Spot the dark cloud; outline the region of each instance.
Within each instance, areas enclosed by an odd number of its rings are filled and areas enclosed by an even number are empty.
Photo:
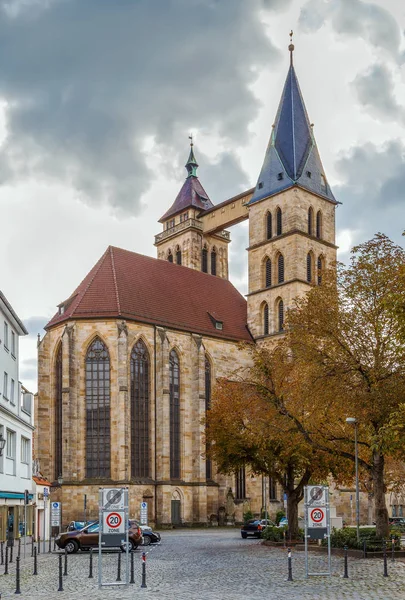
[[[303,7],[300,14],[299,24],[304,31],[311,32],[318,31],[328,20],[336,33],[343,36],[361,37],[376,48],[384,50],[390,54],[396,61],[402,63],[404,59],[404,53],[400,50],[402,34],[398,23],[390,12],[381,6],[359,0],[309,0]]]
[[[204,128],[220,136],[229,147],[245,142],[248,136],[248,124],[257,115],[258,103],[249,87],[256,76],[258,67],[278,60],[278,53],[267,37],[260,21],[261,0],[214,0],[208,1],[194,0],[53,0],[0,0],[0,94],[7,102],[7,138],[0,154],[0,182],[25,176],[48,177],[74,186],[83,200],[92,204],[107,202],[118,211],[137,213],[141,198],[155,175],[148,169],[142,149],[145,138],[150,137],[166,148],[167,162],[184,147],[188,130]],[[235,158],[231,155],[220,159],[217,171],[226,163],[235,165]]]
[[[370,110],[371,114],[386,120],[405,120],[405,109],[397,103],[393,92],[394,84],[393,78],[391,72],[385,65],[379,64],[375,64],[369,70],[362,74],[357,75],[352,84],[352,86],[361,104]]]
[[[29,334],[35,336],[39,333],[42,335],[43,329],[46,324],[50,319],[49,317],[38,316],[34,316],[23,320],[23,322]]]

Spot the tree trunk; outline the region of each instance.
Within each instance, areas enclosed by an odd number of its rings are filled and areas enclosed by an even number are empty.
[[[288,540],[297,540],[299,536],[298,519],[298,505],[301,499],[302,499],[298,493],[297,495],[296,489],[292,491],[287,491],[287,507],[288,529]]]
[[[384,471],[384,456],[376,450],[373,453],[373,468],[372,472],[373,476],[373,487],[375,507],[376,533],[378,537],[388,538],[389,534],[388,516],[388,512],[386,507],[385,496]]]

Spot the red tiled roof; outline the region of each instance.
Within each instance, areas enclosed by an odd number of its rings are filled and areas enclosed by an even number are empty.
[[[64,313],[55,315],[47,325],[46,330],[69,319],[123,318],[225,339],[253,341],[247,329],[247,304],[243,297],[229,281],[182,266],[110,246],[68,300],[64,302]],[[223,321],[223,330],[216,330],[209,313],[219,320]]]
[[[33,479],[36,484],[50,487],[51,485],[51,483],[45,478],[41,476],[33,476]]]
[[[159,222],[163,222],[170,217],[174,216],[186,209],[192,207],[202,210],[206,210],[214,206],[205,191],[198,178],[194,176],[189,176],[185,181],[180,191],[171,207],[168,210],[159,220]]]

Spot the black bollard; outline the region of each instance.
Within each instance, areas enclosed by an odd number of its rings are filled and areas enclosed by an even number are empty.
[[[89,573],[88,578],[93,578],[93,548],[90,548],[90,552],[89,567]]]
[[[121,581],[121,550],[119,550],[118,555],[117,572],[117,576],[116,581],[119,582]]]
[[[52,538],[51,533],[49,537],[49,542],[48,553],[51,553],[51,546]]]
[[[57,550],[56,549],[56,539],[54,536],[53,547],[53,551]]]
[[[62,554],[59,554],[58,557],[59,563],[58,567],[59,573],[59,586],[57,591],[63,591],[63,586],[62,567]]]
[[[387,562],[387,551],[386,542],[384,539],[383,544],[383,553],[384,567],[384,571],[383,575],[384,577],[388,577]]]
[[[288,579],[286,580],[291,581],[293,581],[292,572],[292,563],[291,548],[288,548]]]
[[[35,537],[31,536],[31,557],[33,557],[34,553],[34,538]]]
[[[1,565],[5,564],[4,563],[4,541],[2,541],[0,546],[1,556]]]
[[[38,534],[37,547],[37,553],[39,556],[40,552],[40,537]]]
[[[13,546],[10,546],[10,556],[9,563],[12,563],[13,561]]]
[[[348,578],[348,547],[346,546],[344,546],[344,574],[343,578]]]
[[[38,574],[37,567],[37,549],[38,548],[34,547],[34,568],[33,575],[37,575]]]
[[[391,557],[392,562],[395,562],[395,538],[393,535],[392,540],[392,559]]]
[[[6,544],[5,559],[5,567],[4,574],[7,575],[8,573],[8,547]]]
[[[134,554],[132,551],[130,555],[131,557],[131,563],[130,567],[131,573],[130,584],[134,584],[135,583],[134,574]]]
[[[16,587],[15,594],[21,594],[20,583],[20,558],[21,557],[17,556],[16,561]]]
[[[67,550],[65,547],[64,554],[64,571],[63,575],[66,576],[68,575],[68,563],[67,559],[68,553],[67,555]]]
[[[146,554],[144,551],[142,554],[142,579],[141,588],[147,588],[146,581]]]
[[[21,538],[19,538],[18,541],[18,551],[17,555],[19,559],[21,555]]]

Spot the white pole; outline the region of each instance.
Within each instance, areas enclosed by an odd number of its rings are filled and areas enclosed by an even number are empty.
[[[43,553],[45,554],[46,551],[45,546],[46,527],[46,501],[47,499],[44,493],[44,497],[43,501],[44,505],[43,518]]]

